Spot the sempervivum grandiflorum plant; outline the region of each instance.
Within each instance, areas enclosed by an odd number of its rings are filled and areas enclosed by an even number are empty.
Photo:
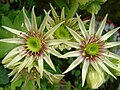
[[[52,5],[50,4],[51,9],[52,13],[52,16],[49,16],[49,19],[47,23],[47,28],[50,29],[52,28],[57,24],[63,21],[64,21],[66,22],[62,24],[55,32],[56,33],[52,33],[54,34],[49,38],[54,39],[55,43],[56,41],[56,39],[61,41],[68,41],[72,39],[72,37],[69,32],[65,26],[67,26],[71,28],[75,31],[76,31],[80,28],[79,27],[77,23],[77,18],[74,17],[70,18],[66,18],[64,11],[64,7],[63,10],[62,8],[61,15],[59,16]],[[62,51],[64,49],[70,50],[71,48],[71,46],[69,46],[61,42],[62,43],[60,43],[57,45],[52,46],[57,49],[60,49]]]
[[[110,75],[116,78],[111,72],[108,68],[107,66],[108,66],[116,70],[118,70],[115,64],[112,63],[109,59],[109,58],[113,58],[119,60],[120,58],[120,56],[113,53],[109,51],[109,48],[119,45],[120,45],[120,42],[107,42],[107,39],[117,31],[120,27],[118,27],[114,29],[103,35],[102,34],[104,28],[106,23],[107,15],[106,15],[99,28],[96,33],[95,30],[95,18],[94,14],[92,14],[92,18],[90,22],[89,29],[90,30],[86,30],[84,24],[78,15],[77,16],[78,24],[80,29],[82,33],[82,35],[81,36],[73,30],[67,26],[66,26],[69,31],[76,41],[76,47],[75,45],[75,44],[70,43],[70,46],[73,46],[77,48],[76,49],[75,51],[71,51],[63,55],[62,57],[66,58],[69,57],[77,57],[71,64],[64,73],[64,74],[70,71],[75,68],[75,67],[81,63],[83,63],[82,72],[82,86],[84,86],[85,81],[89,66],[91,65],[99,74],[99,75],[104,76],[100,73],[102,73],[100,69],[101,68]]]
[[[41,24],[39,29],[37,28],[36,17],[34,11],[34,7],[32,8],[31,19],[31,23],[30,21],[25,13],[24,9],[23,7],[24,19],[24,23],[26,27],[27,31],[25,32],[24,32],[17,30],[4,26],[1,26],[5,29],[11,32],[12,33],[16,34],[19,37],[12,38],[0,39],[0,42],[11,43],[11,44],[13,43],[17,44],[17,47],[16,47],[8,53],[4,59],[3,59],[2,63],[4,64],[5,68],[13,69],[13,71],[8,75],[11,76],[15,74],[15,75],[12,80],[13,82],[16,79],[19,74],[23,69],[27,69],[27,73],[33,73],[31,72],[35,70],[36,74],[34,74],[33,77],[35,76],[36,78],[36,75],[40,77],[36,80],[39,80],[36,82],[39,82],[40,78],[44,77],[43,76],[44,70],[44,59],[48,65],[55,71],[56,71],[54,66],[50,57],[50,54],[54,55],[58,57],[59,57],[62,55],[53,48],[50,46],[54,44],[54,40],[52,41],[51,39],[49,42],[49,39],[50,35],[54,33],[55,31],[63,22],[59,23],[49,30],[45,32],[45,28],[48,17],[50,12],[47,13],[42,23]],[[56,42],[55,44],[57,44]],[[62,74],[61,76],[63,76]]]

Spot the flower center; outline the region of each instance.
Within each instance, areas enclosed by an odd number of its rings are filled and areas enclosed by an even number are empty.
[[[39,38],[35,37],[32,37],[28,38],[28,39],[26,43],[27,45],[27,49],[32,52],[39,52],[37,51],[41,50],[42,46],[41,40]]]
[[[98,54],[99,52],[99,45],[97,43],[93,42],[94,43],[91,43],[87,45],[86,46],[85,51],[88,55],[92,55],[93,56]]]
[[[60,39],[66,39],[70,38],[70,34],[69,31],[64,27],[66,26],[61,25],[63,26],[61,26],[56,30],[54,34],[55,38]]]

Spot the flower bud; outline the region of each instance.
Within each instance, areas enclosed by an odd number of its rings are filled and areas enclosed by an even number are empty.
[[[101,8],[99,4],[95,3],[91,3],[87,9],[88,12],[98,14],[98,12]]]
[[[84,5],[90,1],[92,0],[79,0],[77,1],[81,4],[79,5]]]
[[[101,69],[101,75],[92,67],[90,67],[87,75],[87,79],[85,80],[87,80],[87,84],[90,88],[95,89],[96,89],[102,85],[105,81],[104,77],[104,73]]]

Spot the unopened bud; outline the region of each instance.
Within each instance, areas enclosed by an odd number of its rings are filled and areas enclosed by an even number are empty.
[[[98,14],[98,12],[101,8],[99,4],[95,3],[92,3],[92,5],[91,3],[87,9],[88,12]]]
[[[95,89],[96,89],[102,85],[105,81],[104,76],[104,72],[101,70],[100,69],[101,73],[100,75],[93,67],[90,67],[87,75],[87,79],[85,80],[87,80],[87,84],[90,88]]]

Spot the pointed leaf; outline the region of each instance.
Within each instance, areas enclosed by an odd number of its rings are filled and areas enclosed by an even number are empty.
[[[3,85],[9,83],[9,79],[6,71],[2,66],[1,64],[0,66],[0,85]]]
[[[2,58],[11,50],[16,46],[15,44],[11,44],[2,42],[0,42],[0,58]]]

